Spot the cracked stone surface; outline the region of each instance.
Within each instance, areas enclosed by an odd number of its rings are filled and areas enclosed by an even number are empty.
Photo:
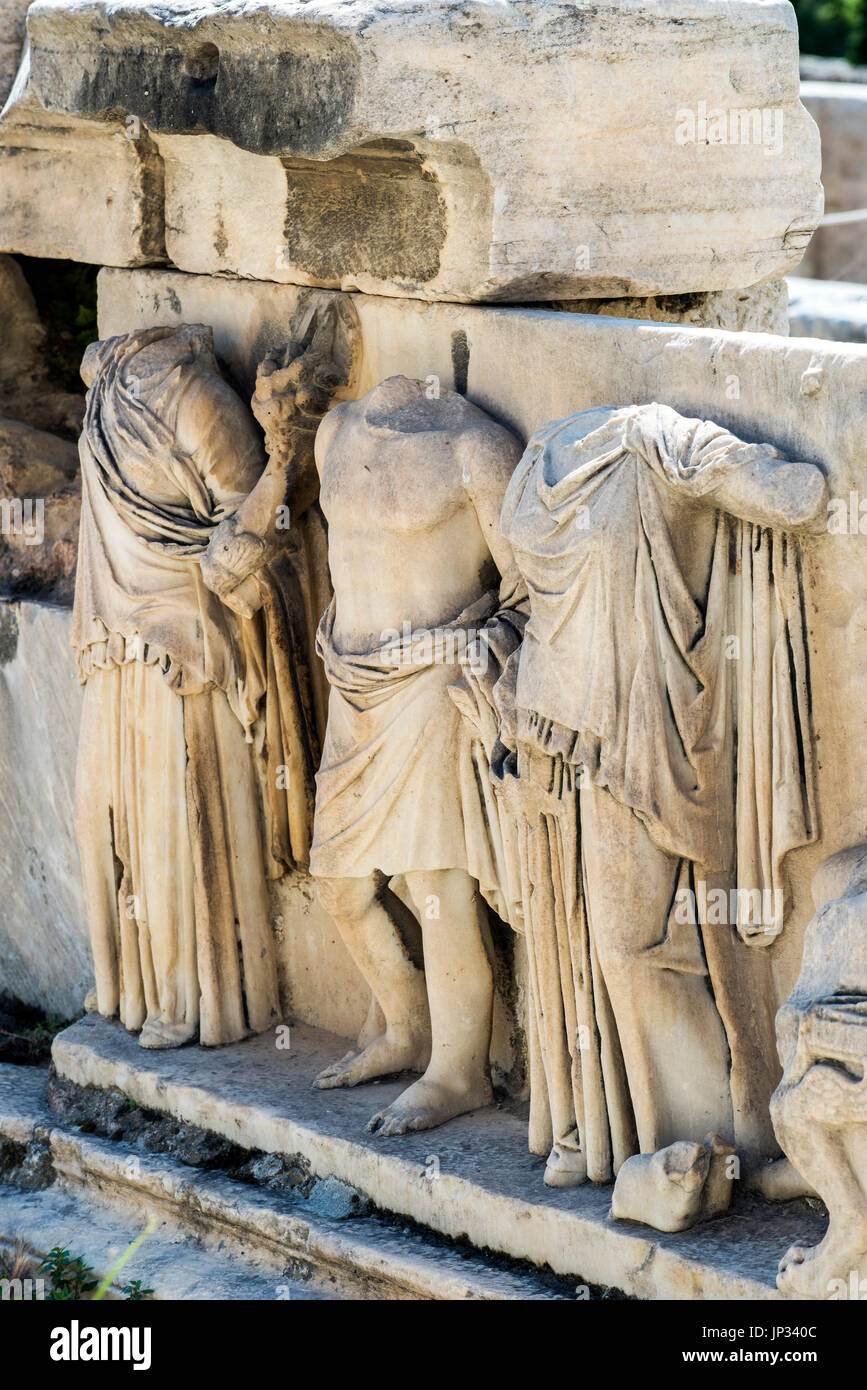
[[[740,288],[778,277],[797,264],[821,212],[818,131],[800,103],[796,26],[790,6],[779,1],[619,0],[569,5],[538,0],[439,0],[431,5],[388,0],[239,0],[232,4],[42,0],[28,15],[30,49],[0,125],[0,248],[124,266],[169,260],[183,270],[420,298],[494,302],[642,296]],[[92,217],[75,216],[82,182],[87,185]]]

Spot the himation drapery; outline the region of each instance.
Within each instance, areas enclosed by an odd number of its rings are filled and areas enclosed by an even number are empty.
[[[765,1117],[776,1070],[767,957],[742,943],[768,944],[783,928],[783,857],[816,836],[803,553],[793,536],[714,509],[713,490],[740,467],[781,458],[770,446],[746,444],[718,426],[656,405],[595,411],[547,426],[531,439],[504,501],[502,524],[528,588],[532,615],[496,694],[509,715],[503,732],[517,750],[522,793],[521,865],[533,999],[531,1148],[572,1150],[572,1170],[605,1181],[636,1146],[649,1151],[714,1123],[751,1153],[773,1144]],[[681,568],[664,507],[705,505],[712,519],[699,593],[692,592]],[[747,886],[755,892],[735,894],[741,917],[719,928],[672,911],[685,894],[702,901],[699,880],[714,887]],[[702,1109],[686,1094],[665,1094],[664,1078],[676,1072],[662,1054],[680,1039],[703,1066]],[[653,888],[672,909],[649,923],[646,902]],[[774,904],[770,921],[757,905]]]
[[[217,523],[233,512],[260,475],[265,459],[251,414],[219,374],[207,328],[150,329],[93,345],[84,368],[91,379],[81,449],[83,499],[73,636],[86,695],[77,774],[76,819],[93,945],[98,1008],[137,1031],[144,1046],[170,1046],[198,1034],[203,1044],[217,1045],[269,1027],[280,1015],[266,878],[305,861],[309,850],[314,735],[303,670],[277,681],[301,654],[286,613],[285,586],[266,570],[264,612],[247,621],[230,612],[203,584],[199,560]]]

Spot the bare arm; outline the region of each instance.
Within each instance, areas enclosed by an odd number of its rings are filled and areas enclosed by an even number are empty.
[[[817,533],[826,529],[828,489],[824,475],[817,465],[768,457],[747,462],[727,475],[705,496],[730,513],[746,521],[768,527]]]
[[[282,366],[279,354],[269,354],[259,369],[252,409],[264,432],[268,463],[257,484],[237,511],[240,527],[273,543],[278,543],[285,526],[279,523],[290,515],[293,521],[302,516],[318,494],[318,481],[314,457],[314,441],[318,427],[331,402],[327,365],[309,354],[285,361],[292,349],[286,349]]]
[[[471,432],[462,444],[459,460],[462,484],[473,505],[481,531],[499,573],[504,577],[514,571],[515,563],[511,546],[501,531],[500,517],[506,489],[522,454],[522,443],[513,435],[501,427],[481,427]]]
[[[501,429],[485,429],[472,434],[461,459],[463,484],[473,504],[480,528],[501,577],[500,608],[483,636],[487,645],[493,640],[493,649],[487,653],[482,668],[486,673],[480,682],[487,701],[494,709],[500,731],[491,751],[490,769],[495,786],[502,784],[505,774],[518,775],[511,731],[515,723],[514,680],[523,625],[529,609],[525,585],[518,571],[511,545],[501,530],[501,514],[506,490],[523,452],[520,440]],[[471,648],[467,655],[473,659]]]
[[[744,521],[781,530],[815,532],[822,530],[826,521],[827,487],[822,470],[815,464],[788,460],[768,443],[748,443],[711,420],[683,416],[666,405],[656,403],[636,409],[627,417],[624,441],[627,449],[645,461],[672,498],[689,505],[717,507]]]

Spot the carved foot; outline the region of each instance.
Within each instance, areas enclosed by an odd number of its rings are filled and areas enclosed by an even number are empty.
[[[857,1282],[867,1266],[867,1221],[852,1220],[844,1223],[835,1222],[818,1245],[811,1247],[801,1244],[792,1245],[780,1261],[777,1285],[780,1291],[790,1297],[823,1300],[830,1298],[839,1286],[841,1280],[848,1290],[854,1273]]]
[[[314,1085],[317,1089],[328,1089],[354,1086],[381,1077],[407,1071],[423,1071],[427,1059],[420,1056],[418,1044],[414,1040],[397,1041],[383,1033],[362,1050],[347,1053],[344,1057],[323,1069],[316,1078]]]
[[[682,1140],[654,1153],[636,1155],[626,1160],[619,1170],[613,1191],[611,1214],[614,1219],[637,1221],[665,1232],[683,1231],[700,1222],[721,1215],[728,1207],[731,1195],[731,1177],[727,1168],[727,1160],[735,1151],[715,1135],[709,1135],[703,1144]]]
[[[199,1028],[194,1024],[167,1024],[160,1019],[145,1021],[138,1038],[139,1046],[146,1049],[169,1049],[181,1047],[195,1039]]]
[[[587,1167],[586,1154],[578,1147],[568,1147],[564,1144],[555,1143],[547,1159],[544,1177],[544,1185],[555,1188],[562,1188],[580,1185],[587,1181]]]
[[[487,1106],[492,1102],[493,1094],[490,1082],[486,1077],[470,1086],[464,1087],[438,1082],[425,1075],[410,1087],[392,1104],[372,1117],[366,1128],[385,1137],[430,1129],[462,1114]]]
[[[782,1202],[801,1197],[817,1196],[815,1190],[800,1174],[788,1158],[784,1157],[764,1164],[747,1175],[746,1186],[769,1201]]]

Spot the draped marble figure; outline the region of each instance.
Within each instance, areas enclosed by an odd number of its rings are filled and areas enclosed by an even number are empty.
[[[531,614],[520,651],[513,656],[495,692],[503,722],[493,765],[505,797],[519,808],[521,875],[531,983],[531,1149],[549,1155],[545,1181],[554,1186],[611,1179],[629,1155],[717,1135],[750,1162],[776,1151],[767,1106],[778,1076],[773,1047],[773,994],[766,951],[784,925],[783,857],[817,836],[809,697],[805,555],[800,534],[823,525],[827,486],[817,466],[787,461],[770,445],[745,443],[712,422],[685,418],[664,405],[595,409],[546,426],[533,436],[506,494],[501,523],[529,592]],[[715,916],[706,907],[723,898],[735,911]]]
[[[312,793],[313,730],[310,697],[302,692],[303,674],[277,682],[272,676],[292,663],[296,643],[278,573],[262,571],[263,612],[239,617],[204,582],[201,562],[213,533],[252,489],[266,464],[261,435],[249,410],[220,374],[209,329],[197,325],[139,331],[95,344],[88,351],[81,371],[89,387],[81,451],[83,498],[73,637],[85,690],[76,784],[76,821],[95,966],[95,1007],[137,1033],[142,1047],[172,1047],[198,1037],[204,1045],[219,1045],[268,1028],[281,1018],[267,879],[306,860]],[[293,767],[292,787],[278,791],[277,767]]]

